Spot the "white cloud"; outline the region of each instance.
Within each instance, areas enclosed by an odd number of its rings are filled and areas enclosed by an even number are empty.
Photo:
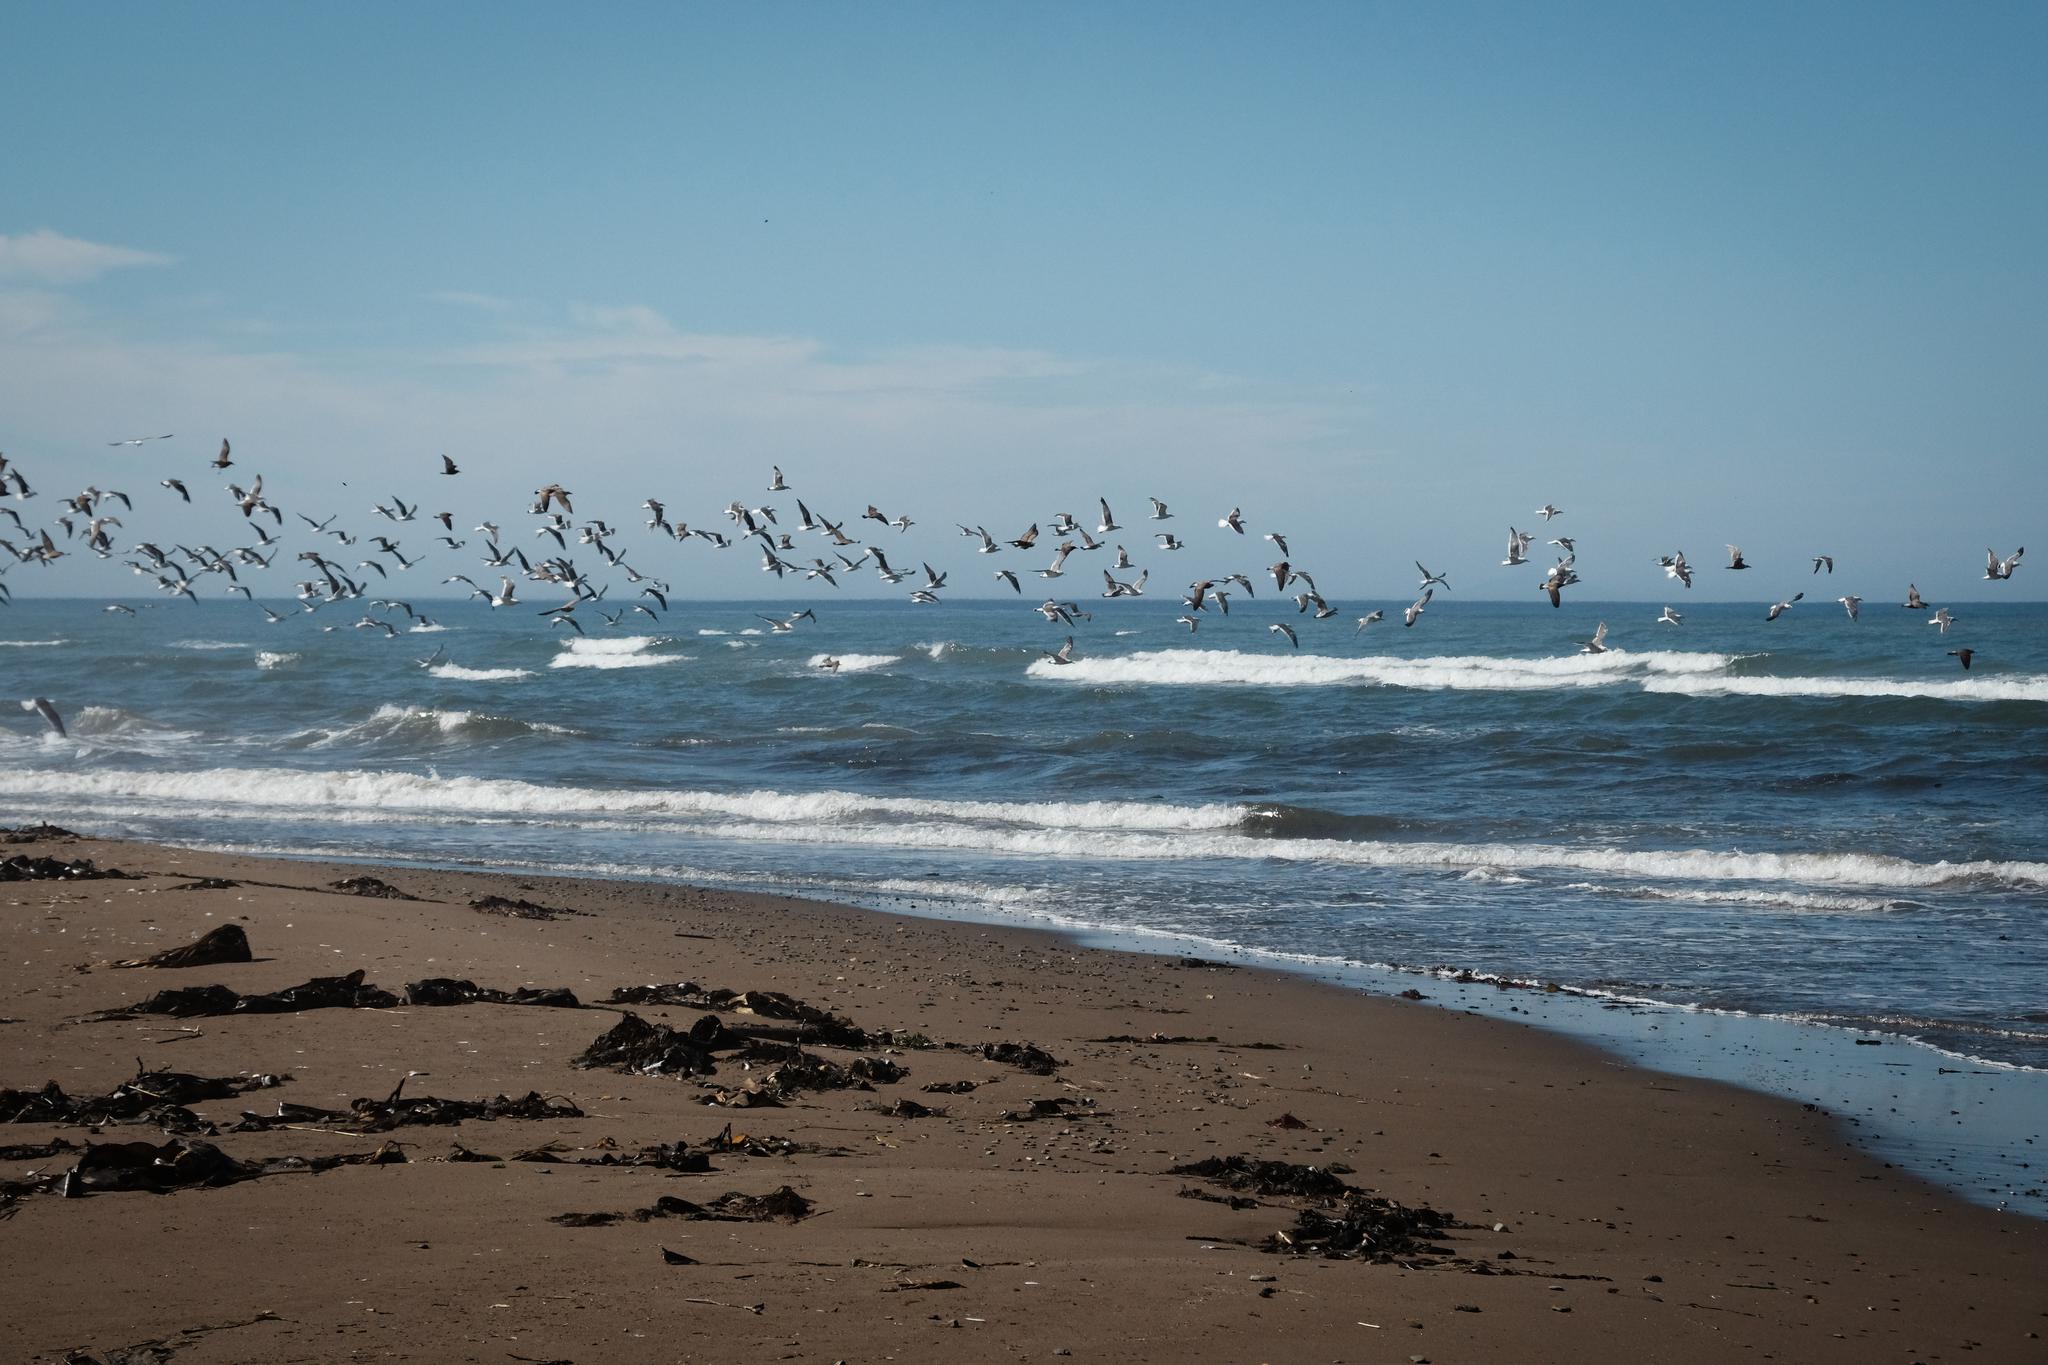
[[[173,258],[153,252],[92,242],[67,236],[45,229],[19,235],[0,234],[0,279],[26,279],[52,284],[73,284],[88,281],[117,268],[169,265]]]

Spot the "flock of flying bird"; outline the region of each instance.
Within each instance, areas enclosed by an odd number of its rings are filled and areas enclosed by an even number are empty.
[[[14,539],[0,533],[0,606],[12,600],[5,574],[23,564],[45,569],[79,551],[104,559],[118,557],[166,597],[193,600],[207,580],[225,579],[221,592],[250,600],[273,625],[292,616],[365,600],[371,606],[351,626],[396,637],[401,611],[408,629],[434,623],[389,587],[426,556],[427,548],[403,549],[398,528],[413,526],[449,552],[478,548],[480,563],[499,577],[496,591],[461,572],[443,578],[494,609],[527,606],[518,596],[522,582],[565,596],[537,614],[582,636],[591,616],[614,628],[635,612],[657,621],[669,608],[672,586],[628,562],[621,529],[598,517],[577,518],[571,491],[554,482],[535,490],[525,529],[545,544],[531,557],[499,522],[486,519],[459,532],[452,511],[421,514],[423,503],[394,496],[370,510],[390,524],[379,534],[357,534],[333,511],[323,518],[283,511],[265,495],[263,475],[224,488],[245,532],[231,548],[138,540],[123,551],[111,535],[136,508],[128,493],[91,486],[55,501],[58,513],[49,524],[32,525],[15,506],[38,496],[20,465],[0,453],[0,518],[12,519]],[[832,519],[794,497],[795,518],[774,506],[735,500],[724,509],[725,528],[693,526],[669,516],[667,503],[650,496],[644,530],[677,543],[695,542],[723,551],[746,545],[759,554],[763,573],[838,586],[840,577],[872,568],[888,586],[909,583],[912,603],[937,604],[950,576],[920,559],[915,570],[893,564],[885,544],[848,534],[868,522],[901,535],[917,523],[870,505],[857,517]],[[1049,550],[1045,568],[992,570],[994,579],[1022,596],[1025,574],[1053,584],[1068,576],[1071,556],[1109,552],[1100,599],[1145,597],[1150,577],[1114,537],[1124,531],[1106,499],[1098,499],[1099,519],[1092,530],[1066,511],[1004,540],[980,525],[955,524],[979,555]],[[1279,556],[1257,580],[1242,571],[1193,579],[1182,594],[1177,622],[1195,633],[1211,611],[1227,616],[1234,596],[1252,600],[1267,576],[1280,600],[1293,602],[1296,616],[1322,623],[1343,615],[1319,592],[1313,575],[1293,560],[1286,533],[1265,531]],[[274,568],[287,531],[309,536],[314,548],[299,550],[286,566],[305,565],[288,611],[258,602],[245,576]],[[1547,541],[1563,552],[1544,573],[1537,587],[1555,608],[1579,581],[1575,538],[1562,534]],[[1165,501],[1150,497],[1151,553],[1168,555],[1194,547],[1168,524],[1178,520]],[[1417,562],[1419,596],[1400,613],[1405,627],[1413,627],[1448,580]],[[1093,613],[1055,592],[1034,609],[1048,622],[1072,628]],[[1504,567],[1526,566],[1538,534],[1511,527]],[[1690,590],[1696,571],[1681,550],[1657,559],[1667,577]],[[2024,549],[2003,558],[1988,550],[1985,579],[2010,580]],[[605,563],[601,585],[571,557],[571,539]],[[1215,524],[1231,536],[1250,538],[1242,508],[1234,507]],[[186,480],[166,475],[158,486],[182,505],[194,502]],[[786,617],[761,617],[776,634],[816,615],[807,609]],[[1268,632],[1299,649],[1300,632],[1286,620],[1269,624]],[[226,439],[206,467],[218,473],[237,466]],[[608,607],[613,571],[634,591],[630,600]],[[1770,605],[1765,619],[1774,621],[1806,597],[1803,590]],[[61,719],[46,698],[24,701],[61,732]],[[1739,546],[1728,545],[1727,572],[1751,569]],[[1928,619],[1945,637],[1956,616],[1943,606]],[[772,467],[767,493],[792,493],[779,467]],[[1386,617],[1378,608],[1355,619],[1354,636]],[[1075,646],[1071,635],[1047,661],[1071,664]],[[1856,621],[1864,598],[1846,594],[1835,599]],[[1605,621],[1582,652],[1607,652]],[[443,454],[437,477],[461,477],[457,461]],[[108,443],[132,448],[173,438],[165,434]],[[1814,555],[1812,573],[1834,573],[1833,556]],[[1679,626],[1684,616],[1667,604],[1655,622]],[[1546,526],[1564,510],[1548,503],[1534,512]],[[1905,609],[1927,610],[1916,586],[1909,586]],[[824,553],[799,548],[797,536],[819,537]],[[1948,651],[1968,670],[1973,650]],[[134,607],[111,602],[104,611],[134,615]]]

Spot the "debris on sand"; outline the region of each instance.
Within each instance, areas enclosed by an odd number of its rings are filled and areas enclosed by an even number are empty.
[[[1184,1187],[1176,1192],[1179,1197],[1223,1204],[1234,1210],[1248,1210],[1260,1207],[1259,1200],[1247,1196],[1223,1195],[1212,1193],[1192,1187]]]
[[[293,1013],[326,1008],[389,1008],[401,1002],[391,993],[364,983],[365,971],[359,969],[344,976],[314,978],[298,985],[272,992],[245,996],[223,985],[181,988],[161,991],[136,1004],[100,1012],[88,1018],[99,1021],[157,1015],[181,1018],[247,1014]]]
[[[1331,1259],[1358,1259],[1380,1264],[1418,1264],[1453,1256],[1450,1248],[1433,1244],[1446,1235],[1453,1222],[1451,1216],[1423,1206],[1411,1207],[1359,1190],[1349,1190],[1333,1207],[1301,1209],[1293,1230],[1273,1233],[1264,1249],[1294,1255],[1316,1255]]]
[[[1066,1064],[1042,1049],[1027,1043],[996,1042],[982,1044],[976,1051],[986,1059],[1011,1066],[1036,1075],[1052,1075],[1056,1069]]]
[[[104,1096],[70,1097],[53,1080],[37,1091],[0,1089],[0,1123],[40,1122],[97,1126],[120,1123],[156,1122],[180,1131],[195,1132],[203,1127],[202,1121],[181,1106],[204,1100],[230,1098],[256,1090],[275,1087],[291,1079],[288,1075],[250,1075],[231,1077],[205,1077],[169,1071],[149,1071],[138,1061],[137,1075]]]
[[[1308,1166],[1278,1161],[1259,1160],[1241,1155],[1208,1158],[1198,1162],[1169,1168],[1169,1174],[1198,1177],[1229,1188],[1271,1197],[1339,1198],[1354,1188],[1342,1180],[1337,1168]]]
[[[666,1025],[650,1023],[629,1011],[624,1013],[617,1024],[600,1037],[572,1061],[572,1065],[585,1069],[602,1068],[628,1072],[662,1074],[707,1075],[715,1072],[715,1064],[705,1043],[695,1036],[697,1029],[685,1034]]]
[[[1068,1119],[1107,1116],[1106,1110],[1098,1114],[1093,1108],[1094,1100],[1089,1098],[1078,1101],[1066,1096],[1033,1098],[1025,1108],[1009,1110],[1001,1114],[1004,1122],[1026,1122],[1049,1118]]]
[[[931,1117],[945,1117],[946,1111],[932,1108],[906,1098],[901,1098],[889,1103],[877,1101],[871,1105],[875,1112],[902,1119],[917,1119]]]
[[[404,892],[374,876],[359,875],[338,880],[329,884],[329,889],[347,894],[367,897],[413,901],[420,898]]]
[[[947,1094],[969,1094],[978,1088],[979,1083],[971,1080],[959,1080],[950,1082],[934,1082],[920,1087],[924,1093]]]
[[[1169,1169],[1170,1174],[1195,1176],[1223,1186],[1267,1197],[1285,1197],[1307,1201],[1297,1212],[1294,1227],[1273,1233],[1256,1245],[1271,1253],[1365,1260],[1378,1264],[1437,1265],[1457,1259],[1450,1248],[1433,1244],[1456,1225],[1452,1215],[1423,1206],[1409,1207],[1348,1184],[1339,1177],[1349,1169],[1337,1166],[1317,1167],[1239,1156],[1217,1157]],[[1199,1192],[1182,1190],[1185,1197],[1206,1198]],[[1232,1207],[1246,1206],[1233,1200]]]
[[[170,891],[183,892],[222,890],[238,888],[242,883],[233,879],[214,877],[205,877],[168,888]]]
[[[0,829],[0,843],[26,843],[60,839],[74,840],[83,837],[70,830],[46,822],[34,825]]]
[[[484,913],[531,920],[547,921],[583,913],[571,909],[547,906],[522,898],[506,898],[492,893],[469,900],[469,908]]]
[[[733,1190],[704,1205],[667,1195],[648,1207],[628,1212],[566,1213],[553,1216],[548,1220],[561,1226],[578,1228],[606,1226],[624,1221],[645,1222],[660,1218],[732,1222],[799,1221],[812,1213],[813,1203],[786,1185],[763,1195],[747,1195]]]
[[[278,1126],[323,1127],[356,1132],[384,1132],[401,1126],[448,1125],[473,1120],[493,1121],[498,1119],[547,1120],[584,1117],[583,1111],[565,1098],[530,1092],[517,1099],[500,1094],[488,1100],[472,1101],[425,1096],[403,1098],[403,1079],[385,1099],[357,1098],[347,1112],[281,1103],[275,1115],[244,1114],[234,1131],[267,1131]]]
[[[795,1023],[799,1027],[779,1033],[765,1029],[750,1029],[754,1037],[783,1037],[801,1043],[856,1049],[874,1046],[878,1040],[847,1019],[780,992],[708,989],[686,980],[679,983],[620,987],[613,992],[606,1003],[652,1006],[674,1006],[748,1014],[761,1018]]]
[[[113,965],[123,968],[186,968],[209,965],[251,962],[253,955],[245,931],[238,924],[222,924],[193,942],[163,951],[146,958],[125,960]]]
[[[576,1009],[581,1007],[580,1001],[568,988],[519,988],[511,992],[482,987],[467,979],[429,978],[407,984],[403,1003],[413,1006],[454,1006],[475,1003],[490,1003]]]
[[[91,858],[65,859],[18,854],[0,861],[0,882],[51,880],[71,881],[108,879],[139,880],[138,876],[113,868],[99,868]]]

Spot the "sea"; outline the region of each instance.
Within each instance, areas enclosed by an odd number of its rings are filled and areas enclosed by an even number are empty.
[[[85,600],[18,600],[0,610],[0,696],[51,698],[70,731],[61,739],[31,712],[0,716],[0,819],[250,852],[653,879],[801,894],[878,908],[1061,930],[1090,941],[1276,967],[1577,1033],[1632,1060],[1763,1088],[1831,1109],[1875,1151],[1985,1201],[2048,1216],[2038,1161],[2048,1157],[2048,605],[1967,603],[1945,636],[1921,612],[1869,600],[1857,622],[1832,603],[1805,602],[1771,622],[1758,604],[1690,604],[1674,626],[1647,603],[1466,601],[1442,590],[1416,624],[1315,619],[1266,593],[1184,627],[1172,596],[1086,602],[1088,618],[1049,625],[1026,599],[916,603],[821,597],[784,602],[685,602],[580,636],[520,607],[413,600],[435,623],[389,635],[343,605],[269,624],[246,604],[135,601],[133,617]],[[768,622],[804,605],[817,614],[778,631]],[[1604,620],[1607,652],[1581,652]]]

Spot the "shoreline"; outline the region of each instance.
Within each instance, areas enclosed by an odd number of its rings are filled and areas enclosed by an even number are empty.
[[[0,1332],[14,1357],[51,1360],[268,1313],[270,1319],[207,1335],[203,1358],[662,1359],[708,1355],[937,1359],[1069,1351],[1084,1359],[1252,1358],[1281,1340],[1299,1358],[1593,1359],[1622,1332],[1658,1342],[1658,1359],[1714,1360],[1754,1347],[1802,1359],[1869,1360],[1878,1349],[1942,1358],[1975,1342],[1985,1358],[2040,1359],[2048,1243],[2038,1222],[1981,1208],[1849,1148],[1829,1116],[1748,1090],[1632,1066],[1533,1024],[1429,1007],[1273,971],[1090,948],[1047,930],[933,919],[756,893],[381,863],[371,869],[421,900],[364,899],[324,887],[365,867],[87,839],[8,845],[1,853],[82,857],[150,875],[146,880],[5,883],[13,977],[0,1085],[100,1094],[147,1064],[211,1076],[288,1070],[287,1102],[335,1108],[425,1070],[409,1093],[468,1099],[533,1090],[574,1100],[580,1118],[398,1128],[406,1164],[281,1175],[213,1189],[20,1198],[0,1244],[20,1312]],[[700,1104],[701,1087],[760,1079],[727,1059],[701,1080],[570,1068],[567,1061],[614,1022],[611,988],[686,977],[710,987],[782,991],[872,1029],[911,1030],[959,1048],[816,1049],[843,1064],[858,1051],[910,1069],[907,1079],[739,1111]],[[1412,1267],[1265,1253],[1256,1246],[1301,1213],[1301,1199],[1258,1194],[1242,1209],[1170,1166],[1234,1154],[1355,1170],[1344,1179],[1406,1206],[1450,1210],[1458,1224]],[[246,995],[358,968],[389,992],[421,976],[461,977],[497,989],[570,987],[587,1008],[412,1007],[76,1024],[77,1018],[173,987],[226,984]],[[788,1185],[817,1207],[794,1224],[699,1221],[566,1229],[550,1217]],[[831,1151],[715,1159],[704,1176],[577,1162],[715,1133],[726,1122]],[[178,970],[109,970],[102,964],[181,944],[230,917],[245,926],[258,961]],[[238,1159],[366,1151],[366,1137],[321,1129],[220,1135],[217,1145]],[[962,1050],[992,1042],[1032,1043],[1063,1063],[1044,1078]],[[466,902],[482,892],[576,912],[545,921],[475,913]],[[555,1161],[443,1164],[451,1145],[502,1152],[557,1142]],[[80,1129],[33,1123],[7,1127],[8,1143],[83,1139]],[[268,1092],[191,1106],[224,1129]],[[146,1290],[80,1303],[84,1276]],[[686,1029],[702,1007],[626,1007]],[[154,1128],[109,1124],[97,1141],[163,1140]],[[64,1159],[0,1162],[4,1180]],[[926,1094],[924,1085],[972,1080],[973,1092]],[[240,886],[173,891],[202,876]],[[945,1113],[906,1118],[905,1099]]]
[[[1726,1084],[1835,1115],[1843,1142],[1983,1207],[2048,1220],[2048,1184],[2029,1154],[2048,1140],[2048,1071],[1962,1055],[1903,1033],[1652,999],[1612,996],[1583,988],[1415,965],[1314,959],[1188,935],[1051,921],[1030,923],[954,894],[919,894],[900,885],[869,898],[848,895],[845,887],[782,889],[769,893],[878,913],[1047,934],[1064,942],[1111,951],[1155,955],[1216,955],[1241,965],[1384,998],[1419,989],[1433,1005],[1536,1026],[1649,1070]],[[746,878],[645,868],[630,872],[555,865],[538,875],[747,893]],[[535,874],[532,865],[391,853],[348,855],[321,848],[306,857],[355,865],[520,876]],[[173,845],[231,856],[287,857],[227,842]]]

